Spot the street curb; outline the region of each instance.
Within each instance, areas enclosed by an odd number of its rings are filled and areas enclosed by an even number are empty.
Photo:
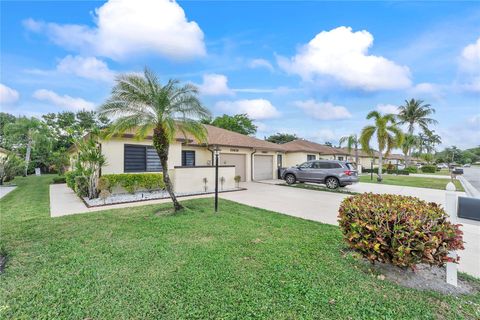
[[[476,198],[480,198],[480,191],[479,191],[469,182],[462,176],[458,176],[458,180],[460,181],[468,196]]]

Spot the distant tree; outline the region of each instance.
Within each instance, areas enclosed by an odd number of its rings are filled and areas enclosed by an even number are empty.
[[[37,141],[41,138],[44,138],[49,134],[43,122],[35,118],[20,117],[13,123],[9,123],[4,129],[6,141],[13,150],[24,151],[25,155],[25,164],[24,175],[27,175],[32,152],[32,149]]]
[[[379,154],[379,160],[378,177],[381,182],[382,176],[383,157],[388,156],[391,150],[400,146],[403,142],[403,134],[400,128],[397,127],[394,116],[390,114],[383,115],[377,111],[372,111],[367,115],[367,119],[374,119],[374,124],[364,127],[361,132],[360,141],[363,150],[368,153],[372,153],[373,151],[370,145],[373,136],[376,135]]]
[[[203,106],[198,98],[198,91],[196,87],[190,84],[182,85],[176,80],[170,80],[165,84],[161,84],[156,75],[146,67],[143,75],[133,74],[126,74],[118,76],[110,97],[100,108],[99,113],[106,117],[117,116],[114,122],[109,128],[110,136],[134,129],[137,138],[143,138],[153,130],[153,144],[160,159],[163,172],[163,181],[172,200],[175,212],[184,207],[178,202],[169,176],[168,165],[169,147],[178,132],[185,134],[191,134],[198,142],[206,142],[206,128],[197,120],[210,116],[210,112]]]
[[[217,117],[213,119],[203,119],[202,123],[211,125],[217,127],[236,132],[246,135],[254,135],[257,130],[257,126],[253,124],[253,120],[249,118],[247,114],[238,114],[231,116],[224,114],[224,115]]]
[[[13,115],[8,113],[0,112],[0,146],[7,148],[6,144],[5,146],[4,135],[4,130],[7,124],[12,123],[13,123],[16,121],[16,117]]]
[[[428,117],[435,113],[435,109],[429,104],[424,104],[424,100],[418,100],[412,99],[410,100],[405,100],[405,105],[399,107],[399,114],[397,115],[398,123],[403,125],[404,124],[408,124],[408,132],[410,135],[414,134],[415,125],[418,125],[424,132],[429,131],[429,125],[439,123],[434,119]]]
[[[355,151],[355,162],[357,166],[359,163],[359,156],[358,151],[360,142],[358,136],[355,134],[350,134],[352,135],[342,137],[339,141],[339,146],[341,147],[345,142],[348,152],[350,153],[353,148]]]
[[[299,138],[296,134],[282,133],[276,133],[266,138],[265,140],[270,142],[278,144],[282,144],[293,141],[299,139]]]
[[[23,171],[24,167],[24,163],[16,154],[12,152],[8,152],[6,156],[0,158],[0,185],[3,185],[4,182],[13,179],[17,175],[21,175]]]
[[[325,143],[326,146],[333,147],[333,144],[331,142],[327,141]]]

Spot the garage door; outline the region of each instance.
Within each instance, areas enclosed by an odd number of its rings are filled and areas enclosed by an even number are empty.
[[[273,179],[273,156],[269,155],[255,155],[254,158],[254,180],[266,180]]]
[[[245,181],[246,175],[246,171],[245,167],[246,163],[245,158],[246,160],[245,155],[239,154],[220,154],[220,160],[219,164],[222,165],[234,165],[235,167],[235,175],[239,175],[241,177],[241,181]]]

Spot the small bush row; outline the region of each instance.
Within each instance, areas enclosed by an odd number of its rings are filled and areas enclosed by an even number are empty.
[[[449,251],[463,249],[462,233],[459,229],[459,225],[455,225],[448,221],[448,217],[444,210],[436,203],[427,203],[417,198],[397,195],[366,193],[349,197],[342,201],[339,211],[339,224],[345,239],[349,246],[360,253],[366,258],[372,262],[378,261],[392,264],[401,267],[409,267],[414,268],[417,263],[424,263],[441,266],[448,261],[455,262],[448,255]]]
[[[437,169],[435,165],[425,165],[421,167],[421,171],[424,173],[434,173],[438,170]]]
[[[165,187],[163,180],[163,174],[159,173],[152,173],[130,174],[110,174],[104,175],[99,179],[98,186],[99,191],[106,190],[111,192],[113,188],[118,186],[124,188],[127,192],[132,193],[140,189],[153,190],[164,189]]]
[[[410,172],[406,170],[397,170],[393,169],[393,170],[388,169],[383,171],[384,172],[385,172],[388,174],[408,175],[409,175]],[[378,169],[364,169],[363,168],[362,173],[374,173],[374,174],[378,173]]]
[[[55,184],[59,184],[66,183],[66,179],[65,176],[57,176],[52,179],[52,183]]]
[[[405,170],[409,172],[410,173],[416,173],[418,172],[418,168],[415,166],[410,166],[405,169]]]

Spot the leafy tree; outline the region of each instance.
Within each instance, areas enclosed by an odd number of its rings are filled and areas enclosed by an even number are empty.
[[[412,99],[410,100],[405,100],[405,105],[399,107],[399,114],[397,115],[398,123],[403,125],[404,124],[408,124],[408,133],[412,135],[414,132],[415,125],[417,125],[424,131],[429,131],[428,125],[435,124],[439,123],[434,119],[428,117],[435,113],[435,109],[429,104],[424,104],[424,100],[418,100]]]
[[[4,147],[8,147],[5,145],[4,138],[4,130],[7,125],[16,121],[16,117],[13,115],[8,113],[0,112],[0,146]]]
[[[31,157],[32,149],[38,139],[47,134],[44,124],[39,120],[35,118],[20,117],[13,123],[9,123],[5,128],[5,138],[7,142],[12,148],[14,150],[25,151],[25,164],[24,175],[28,175],[28,170]]]
[[[19,158],[16,154],[12,152],[8,152],[6,156],[0,158],[0,185],[3,185],[3,183],[12,179],[17,175],[21,175],[24,167],[24,164],[21,158]]]
[[[300,139],[299,138],[296,134],[282,133],[276,133],[266,138],[265,140],[270,142],[278,144],[282,144],[296,140]]]
[[[349,153],[350,153],[353,148],[355,151],[355,162],[358,166],[359,162],[359,158],[358,149],[360,142],[358,137],[356,134],[352,134],[348,136],[341,137],[339,141],[340,148],[342,144],[346,143],[347,149]]]
[[[254,125],[253,120],[249,118],[247,114],[239,114],[231,116],[224,114],[224,115],[217,117],[213,120],[209,119],[204,119],[201,123],[208,124],[213,125],[213,126],[236,132],[246,135],[254,135],[257,130],[257,126]]]
[[[326,146],[333,147],[333,144],[331,142],[327,141],[325,143]]]
[[[100,145],[98,142],[98,132],[93,132],[86,140],[80,139],[76,144],[78,152],[78,156],[77,161],[81,164],[83,171],[85,175],[88,179],[88,197],[91,199],[97,197],[98,193],[97,185],[101,167],[106,164],[106,160],[104,156],[101,151]]]
[[[363,128],[360,137],[360,142],[363,150],[371,154],[373,151],[370,145],[372,138],[376,133],[379,155],[378,180],[382,181],[382,176],[383,156],[387,157],[393,148],[398,147],[403,143],[403,134],[400,128],[398,128],[393,115],[389,114],[382,115],[382,114],[376,111],[371,111],[366,118],[375,120],[373,125],[369,125]]]
[[[65,172],[70,162],[69,155],[65,149],[55,150],[51,155],[51,157],[50,161],[53,165],[55,170],[56,170],[59,175],[63,175]]]
[[[178,131],[184,134],[190,134],[200,142],[206,141],[206,130],[199,120],[210,116],[209,111],[203,107],[198,98],[198,91],[196,87],[190,84],[180,85],[178,80],[170,80],[163,86],[155,74],[146,67],[143,75],[133,74],[125,74],[118,77],[109,99],[99,108],[99,114],[108,117],[116,116],[116,120],[111,124],[109,137],[130,130],[135,130],[136,138],[144,138],[153,128],[153,144],[161,161],[165,186],[172,200],[176,212],[183,208],[178,201],[174,193],[168,170],[168,154],[169,146]]]

